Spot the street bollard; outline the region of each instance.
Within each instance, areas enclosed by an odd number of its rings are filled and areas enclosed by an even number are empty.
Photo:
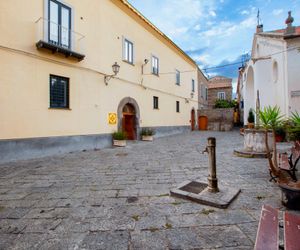
[[[208,144],[206,150],[207,154],[208,152],[209,162],[209,167],[208,186],[208,191],[214,193],[220,192],[219,191],[218,186],[218,182],[216,170],[216,139],[212,137],[208,138]]]

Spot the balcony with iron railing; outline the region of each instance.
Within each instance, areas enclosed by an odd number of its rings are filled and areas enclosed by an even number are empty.
[[[49,20],[41,17],[35,22],[37,27],[37,40],[36,45],[37,49],[45,49],[50,51],[54,54],[55,53],[59,53],[64,55],[67,57],[75,58],[79,61],[83,60],[86,56],[83,54],[84,48],[84,41],[85,36],[75,31],[60,25]]]

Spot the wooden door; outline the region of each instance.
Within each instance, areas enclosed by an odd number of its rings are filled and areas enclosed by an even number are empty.
[[[199,130],[207,130],[208,122],[208,118],[205,116],[199,116],[198,121],[199,126]]]
[[[195,129],[195,110],[192,110],[191,113],[191,130],[194,131]]]
[[[130,140],[135,140],[136,136],[135,135],[135,115],[131,114],[124,114],[123,126],[123,130],[127,135],[127,139]]]

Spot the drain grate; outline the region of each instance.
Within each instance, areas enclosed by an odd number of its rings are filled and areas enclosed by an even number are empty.
[[[203,183],[193,181],[191,182],[186,185],[179,188],[180,190],[185,191],[191,193],[198,194],[202,192],[208,185]]]

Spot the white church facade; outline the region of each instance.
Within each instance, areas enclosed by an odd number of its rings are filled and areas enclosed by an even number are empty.
[[[289,16],[286,22],[287,26],[286,29],[276,30],[268,32],[263,32],[263,25],[258,25],[256,34],[254,35],[251,58],[243,70],[240,81],[239,91],[241,100],[244,104],[244,122],[247,123],[248,114],[250,109],[256,110],[258,102],[261,109],[269,105],[273,106],[277,105],[280,109],[283,115],[287,116],[296,111],[300,112],[300,27],[294,27],[292,24],[294,20],[289,11]]]

